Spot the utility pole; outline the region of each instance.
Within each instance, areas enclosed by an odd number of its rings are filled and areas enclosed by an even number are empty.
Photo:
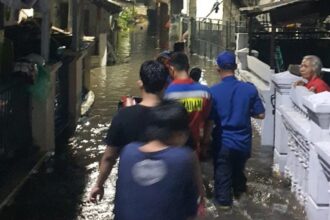
[[[0,30],[3,28],[4,24],[4,7],[3,3],[0,3]]]

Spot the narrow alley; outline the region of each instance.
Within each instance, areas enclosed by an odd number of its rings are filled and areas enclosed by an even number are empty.
[[[168,146],[180,146],[185,143],[199,152],[204,145],[213,145],[208,132],[213,129],[213,137],[221,139],[216,152],[204,159],[200,151],[202,178],[205,191],[205,216],[197,216],[197,220],[330,220],[330,0],[91,0],[0,0],[0,220],[112,220],[123,216],[113,213],[118,173],[118,160],[108,179],[100,177],[95,185],[99,172],[100,160],[106,148],[108,154],[101,169],[105,175],[118,154],[132,149],[107,148],[104,141],[113,119],[118,112],[120,99],[125,95],[141,96],[138,82],[141,63],[161,58],[166,70],[156,61],[142,71],[151,79],[143,79],[143,105],[134,107],[148,108],[159,103],[160,83],[169,86],[162,98],[180,99],[186,109],[176,103],[176,109],[181,109],[180,122],[174,123],[168,118],[157,121],[151,132],[168,133],[166,138],[152,137],[140,153],[149,157],[132,165],[141,169],[127,168],[134,178],[158,180],[168,191],[151,187],[140,188],[122,187],[115,202],[120,201],[127,210],[117,209],[124,213],[144,220],[143,214],[167,218],[181,218],[178,213],[189,206],[189,218],[197,210],[195,201],[199,192],[198,201],[204,201],[201,187],[193,188],[191,182],[201,185],[192,169],[194,157],[185,152],[190,161],[183,160],[175,153],[172,161],[184,164],[182,169],[171,162],[172,170],[163,165],[163,159],[153,161],[149,155],[173,150]],[[160,214],[153,204],[153,212],[143,213],[146,206],[135,207],[135,201],[145,195],[144,189],[151,190],[149,198],[162,205]],[[123,134],[123,124],[113,122],[115,135],[108,138],[108,145],[121,147],[127,144],[109,143]],[[193,82],[187,71],[198,66],[202,71],[199,82],[210,89]],[[88,200],[93,186],[92,201],[100,193],[105,179],[103,200],[93,203]],[[146,119],[158,119],[143,113],[134,118],[150,124]],[[178,170],[174,178],[168,178],[167,171]],[[158,115],[173,117],[167,108]],[[158,91],[148,92],[148,80]],[[154,164],[160,161],[160,169],[150,169],[150,164]],[[133,199],[122,199],[137,192],[141,193]],[[173,182],[173,186],[161,180],[165,177]],[[190,140],[186,141],[189,135],[187,110],[189,115]],[[247,161],[245,169],[247,188],[242,171]],[[181,81],[189,81],[189,86],[181,85]],[[143,131],[135,121],[135,130]],[[168,196],[166,203],[157,201]],[[122,162],[129,161],[122,153]],[[154,113],[158,108],[144,110]],[[130,175],[119,175],[122,180]],[[125,136],[116,139],[131,140]],[[148,132],[144,132],[144,138],[148,138]],[[177,175],[185,180],[177,180]],[[157,203],[148,201],[147,205]],[[214,176],[214,164],[217,172]],[[179,151],[187,149],[174,148]]]
[[[138,77],[138,69],[142,62],[149,59],[154,59],[160,51],[157,47],[157,38],[147,35],[146,26],[140,26],[130,33],[125,32],[120,35],[118,46],[118,58],[122,61],[118,64],[104,68],[97,68],[92,70],[91,85],[95,95],[95,102],[88,114],[80,119],[74,135],[70,138],[68,143],[63,143],[55,156],[45,163],[27,182],[11,205],[5,208],[0,215],[0,219],[17,220],[24,219],[28,220],[45,219],[49,220],[84,219],[98,220],[105,219],[113,219],[112,209],[115,190],[116,172],[112,172],[106,184],[104,199],[96,205],[87,201],[88,193],[98,174],[98,162],[105,148],[103,141],[106,131],[110,124],[112,116],[116,113],[118,101],[121,96],[128,94],[135,95],[139,94],[136,84]],[[207,208],[207,219],[230,220],[228,219],[243,220],[304,220],[304,212],[292,196],[286,183],[279,179],[272,177],[272,149],[260,148],[259,136],[255,133],[253,156],[250,160],[247,170],[249,191],[247,196],[234,206],[233,210],[229,213],[223,213],[215,208],[212,202],[212,183],[213,176],[211,162],[206,162],[202,164],[204,182],[208,193]],[[193,55],[191,59],[192,66],[198,66],[203,68],[205,74],[203,80],[206,84],[211,85],[218,81],[213,62]]]

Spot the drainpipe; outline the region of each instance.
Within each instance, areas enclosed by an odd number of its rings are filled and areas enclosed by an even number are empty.
[[[275,70],[275,32],[276,30],[273,24],[272,23],[271,34],[270,49],[270,65],[271,69]]]
[[[79,0],[71,0],[72,4],[71,10],[72,20],[72,43],[71,47],[73,51],[78,51],[79,49],[79,10]]]
[[[249,55],[251,55],[252,49],[252,18],[250,15],[248,18],[248,39],[249,51]]]
[[[0,30],[3,29],[4,25],[4,15],[3,17],[4,13],[4,6],[1,2],[0,5],[0,15],[3,15],[1,16],[0,17]]]
[[[191,21],[196,20],[197,9],[196,2],[198,0],[190,0],[189,3],[188,12],[188,16],[190,17],[188,25],[188,43],[187,47],[189,51],[189,53],[192,53],[192,43],[194,39],[193,33],[195,32],[194,29],[195,28],[191,25],[197,25]],[[180,33],[182,33],[181,31]]]
[[[46,4],[47,10],[43,11],[42,14],[41,34],[41,56],[45,59],[46,63],[48,62],[49,58],[49,54],[50,36],[50,16],[49,1],[45,1],[44,4]]]

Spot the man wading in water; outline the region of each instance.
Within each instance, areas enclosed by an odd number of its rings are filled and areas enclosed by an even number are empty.
[[[124,146],[134,141],[138,141],[143,134],[147,124],[148,118],[148,114],[151,108],[159,104],[167,78],[167,74],[163,65],[156,61],[145,61],[140,68],[140,80],[137,82],[141,90],[142,101],[137,105],[121,109],[118,114],[114,116],[105,140],[107,147],[100,162],[99,171],[99,175],[95,184],[90,193],[89,200],[96,203],[98,195],[100,201],[103,197],[104,193],[104,188],[103,186],[117,160],[121,151]]]
[[[189,135],[188,118],[187,112],[182,105],[173,101],[164,101],[158,106],[153,108],[149,114],[151,119],[147,128],[143,142],[134,142],[129,144],[122,150],[120,158],[118,173],[118,178],[116,187],[115,206],[114,211],[116,220],[185,220],[192,219],[197,215],[199,182],[197,181],[198,175],[198,161],[194,152],[188,147],[183,147],[185,144]]]

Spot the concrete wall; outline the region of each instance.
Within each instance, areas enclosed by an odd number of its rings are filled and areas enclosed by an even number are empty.
[[[55,117],[54,118],[55,95],[55,91],[56,75],[58,70],[61,66],[61,63],[57,63],[57,64],[46,67],[50,72],[50,91],[48,96],[46,100],[40,100],[32,99],[32,114],[31,118],[32,124],[32,132],[33,144],[39,146],[42,152],[55,151],[55,127],[54,123]]]

